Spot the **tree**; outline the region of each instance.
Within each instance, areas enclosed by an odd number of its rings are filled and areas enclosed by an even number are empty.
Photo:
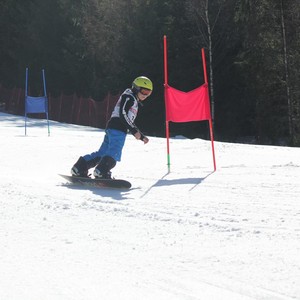
[[[20,1],[14,0],[4,0],[0,2],[0,81],[8,85],[13,86],[16,82],[21,83],[21,69],[22,71],[22,82],[24,86],[25,68],[23,68],[24,48],[27,42],[27,33],[25,28],[29,22],[28,16],[31,14],[31,8],[33,0]]]
[[[288,105],[286,89],[286,68],[283,49],[282,18],[281,1],[264,0],[254,3],[246,0],[241,2],[237,10],[236,20],[238,25],[243,26],[245,32],[242,46],[237,57],[237,63],[240,67],[241,71],[249,75],[245,84],[250,91],[250,97],[247,96],[249,103],[255,106],[255,113],[254,118],[257,138],[260,143],[286,143],[289,135],[288,109]]]
[[[207,49],[208,53],[209,80],[212,111],[213,120],[215,115],[215,104],[214,81],[214,70],[218,61],[221,61],[224,57],[224,51],[227,47],[223,44],[226,39],[227,33],[225,29],[229,19],[225,20],[224,13],[226,18],[230,18],[230,16],[228,8],[231,7],[231,1],[227,0],[218,0],[212,2],[208,0],[187,0],[188,10],[188,14],[195,23],[197,30],[193,39],[197,41],[197,45],[201,45]],[[214,61],[216,58],[216,63]]]
[[[212,111],[217,138],[228,139],[232,141],[245,136],[255,136],[259,143],[289,143],[293,145],[300,145],[300,29],[300,2],[292,0],[237,0],[183,0],[179,1],[163,0],[23,0],[1,0],[0,5],[0,82],[13,86],[24,86],[25,68],[30,67],[30,87],[38,93],[41,88],[41,69],[45,67],[48,91],[52,93],[69,92],[92,97],[100,102],[108,92],[118,93],[126,86],[130,85],[135,76],[146,75],[154,81],[154,91],[150,101],[145,103],[147,113],[139,115],[140,121],[148,132],[162,134],[164,121],[163,80],[163,36],[168,35],[169,84],[181,90],[188,91],[203,83],[201,48],[205,46],[207,54]],[[194,137],[202,136],[199,121],[192,124],[174,126],[174,133]]]
[[[287,104],[288,106],[288,117],[290,141],[291,145],[300,145],[300,102],[299,97],[300,93],[299,74],[298,69],[299,71],[300,50],[299,52],[300,33],[298,29],[300,25],[300,17],[299,13],[300,9],[300,3],[293,1],[280,1],[281,29],[282,27],[282,44],[284,60],[285,84]]]

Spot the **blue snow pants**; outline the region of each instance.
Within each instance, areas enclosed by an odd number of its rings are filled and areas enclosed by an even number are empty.
[[[118,130],[112,129],[106,129],[104,139],[98,151],[83,156],[86,161],[89,161],[97,157],[101,158],[105,156],[109,156],[113,158],[117,161],[121,161],[122,150],[124,146],[126,137],[126,133],[123,132]]]

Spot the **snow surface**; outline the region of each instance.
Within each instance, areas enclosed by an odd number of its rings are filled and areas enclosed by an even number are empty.
[[[66,183],[59,173],[69,174],[69,170],[79,156],[97,150],[104,136],[103,130],[87,127],[51,122],[51,137],[47,136],[46,120],[29,119],[28,135],[24,137],[24,121],[22,117],[0,113],[1,152],[0,239],[0,300],[74,300],[117,299],[228,300],[261,299],[265,300],[300,299],[300,148],[294,148],[235,144],[215,142],[217,171],[213,172],[210,141],[201,140],[171,139],[171,173],[167,170],[166,143],[164,138],[150,137],[150,142],[145,145],[128,135],[121,162],[117,165],[112,174],[116,177],[130,180],[134,186],[128,191],[83,188]]]

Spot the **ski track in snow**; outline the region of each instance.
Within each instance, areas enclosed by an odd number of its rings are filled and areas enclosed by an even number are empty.
[[[43,120],[29,119],[28,136],[24,137],[24,120],[20,117],[0,113],[1,154],[0,247],[0,300],[105,299],[170,299],[239,300],[258,299],[269,300],[300,299],[300,148],[215,143],[217,171],[213,172],[210,142],[202,140],[171,139],[171,173],[167,171],[165,139],[150,137],[150,143],[144,146],[129,135],[124,150],[122,161],[114,170],[114,176],[130,180],[134,186],[129,190],[89,189],[68,184],[56,174],[67,173],[80,154],[91,152],[98,148],[103,137],[103,131],[94,128],[51,122],[51,134],[49,138]]]

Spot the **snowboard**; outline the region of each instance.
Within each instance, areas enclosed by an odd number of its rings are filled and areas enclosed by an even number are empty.
[[[83,185],[84,186],[98,188],[103,188],[124,189],[130,189],[131,185],[132,184],[128,181],[121,179],[98,179],[87,177],[79,177],[60,174],[59,175],[68,181],[73,184]]]

